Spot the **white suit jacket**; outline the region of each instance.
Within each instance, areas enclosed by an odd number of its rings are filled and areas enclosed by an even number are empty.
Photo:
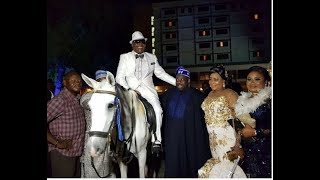
[[[144,52],[144,56],[149,64],[149,66],[141,68],[148,68],[148,73],[141,78],[141,80],[138,80],[135,75],[135,53],[136,52],[133,51],[126,53],[120,55],[120,58],[117,70],[116,77],[116,82],[125,88],[128,89],[130,88],[138,91],[142,94],[140,95],[146,94],[142,91],[151,91],[154,96],[158,97],[157,92],[154,87],[153,79],[152,78],[153,74],[160,79],[166,82],[175,86],[176,84],[176,79],[167,73],[165,71],[159,64],[157,59],[156,56],[147,52]]]

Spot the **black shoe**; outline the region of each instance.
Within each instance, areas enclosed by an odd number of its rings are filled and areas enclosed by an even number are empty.
[[[162,146],[160,142],[156,143],[153,143],[152,146],[152,151],[151,149],[152,153],[153,154],[158,154],[159,155],[162,151]]]

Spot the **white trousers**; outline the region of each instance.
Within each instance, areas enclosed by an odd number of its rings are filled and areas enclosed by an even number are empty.
[[[142,97],[144,97],[152,106],[155,112],[156,118],[156,136],[158,141],[162,142],[161,131],[163,112],[162,108],[160,104],[159,98],[158,96],[153,94],[150,90],[147,90],[147,88],[143,88],[143,90],[139,91]],[[153,132],[152,134],[151,141],[154,142],[155,142],[155,137]]]

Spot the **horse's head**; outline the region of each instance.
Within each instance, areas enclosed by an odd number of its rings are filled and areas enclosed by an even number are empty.
[[[114,77],[112,73],[108,72],[107,79],[100,82],[90,78],[83,74],[81,74],[82,78],[89,86],[93,88],[93,91],[82,96],[81,101],[81,105],[86,108],[90,113],[91,117],[91,127],[89,130],[89,136],[87,144],[88,149],[89,149],[92,156],[97,156],[101,154],[105,151],[109,134],[114,116],[115,108],[116,110],[115,103],[115,82]],[[90,121],[88,118],[87,121]]]

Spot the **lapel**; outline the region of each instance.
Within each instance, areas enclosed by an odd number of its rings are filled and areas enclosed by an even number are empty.
[[[148,70],[149,71],[145,74],[143,74],[142,78],[148,77],[147,76],[151,73],[153,73],[154,65],[149,64],[153,62],[149,55],[145,52],[144,53],[144,60],[148,61],[147,62],[147,67],[143,67],[143,68],[147,68]],[[133,69],[133,73],[135,72],[135,68],[130,68],[132,67],[136,67],[136,61],[135,54],[137,54],[133,51],[132,51],[129,58],[131,63],[128,63],[129,69]]]
[[[135,71],[135,65],[136,67],[135,58],[136,60],[135,56],[135,52],[133,51],[129,54],[128,59],[128,63],[127,64],[129,68],[128,69],[133,71],[134,74]]]
[[[144,58],[146,59],[148,66],[148,73],[145,75],[147,76],[152,73],[153,73],[154,67],[155,66],[150,64],[153,62],[151,57],[146,53],[143,54],[145,54]]]

